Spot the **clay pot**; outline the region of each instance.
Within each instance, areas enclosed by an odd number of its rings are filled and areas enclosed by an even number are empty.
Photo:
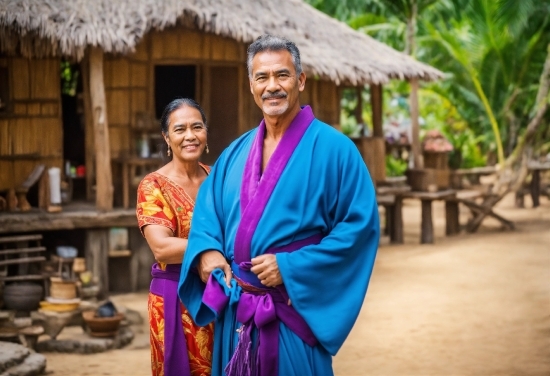
[[[30,312],[38,309],[39,303],[42,299],[43,295],[43,288],[40,284],[29,282],[17,282],[5,286],[3,296],[5,308],[12,310]]]
[[[90,335],[94,337],[113,337],[117,334],[120,324],[121,320],[124,318],[124,314],[120,313],[116,313],[113,317],[96,317],[96,311],[85,311],[81,313],[86,324],[90,331]]]

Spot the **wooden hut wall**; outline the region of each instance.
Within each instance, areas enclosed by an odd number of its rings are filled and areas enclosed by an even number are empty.
[[[137,135],[132,130],[139,112],[146,112],[151,117],[155,117],[155,66],[164,65],[196,65],[196,98],[206,112],[207,118],[211,119],[212,109],[217,103],[211,103],[212,92],[216,86],[216,82],[210,82],[211,70],[216,67],[233,67],[239,78],[246,74],[242,63],[245,59],[245,47],[234,40],[178,27],[149,34],[138,45],[135,53],[126,56],[106,55],[105,62],[105,83],[110,133],[111,152],[113,158],[134,152]],[[246,117],[245,108],[238,107],[238,118],[234,127],[236,136],[241,131],[242,117]],[[238,99],[243,96],[237,87]]]
[[[9,75],[9,107],[7,112],[0,115],[0,190],[15,188],[24,182],[37,164],[44,164],[48,167],[62,167],[63,132],[61,116],[60,85],[60,60],[55,58],[43,59],[30,59],[15,57],[2,57],[0,61],[0,66],[7,67]]]
[[[212,142],[218,142],[220,147],[227,145],[239,135],[256,126],[262,118],[261,111],[255,103],[250,91],[246,66],[246,45],[231,39],[180,27],[175,27],[159,32],[153,32],[146,36],[138,45],[135,53],[126,56],[106,55],[105,62],[105,82],[110,134],[111,152],[113,158],[134,152],[137,135],[131,132],[138,112],[146,112],[153,117],[155,113],[155,65],[196,65],[196,98],[203,108],[209,121],[216,120],[216,113],[223,108],[216,99],[215,90],[223,90],[223,84],[212,80],[213,76],[219,78],[219,68],[228,68],[237,75],[235,82],[240,82],[235,103],[237,109],[236,124],[222,124],[227,128],[221,132],[211,129]],[[312,105],[317,117],[333,126],[339,122],[339,107],[337,86],[331,82],[309,78],[306,84],[306,89],[302,94],[302,103]]]

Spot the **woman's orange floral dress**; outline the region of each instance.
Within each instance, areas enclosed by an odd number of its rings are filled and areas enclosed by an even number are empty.
[[[166,226],[172,230],[175,236],[182,238],[187,238],[189,233],[191,219],[193,214],[194,202],[184,189],[168,178],[154,171],[145,177],[141,182],[138,188],[137,211],[137,217],[139,226],[142,231],[144,226],[151,224]],[[199,327],[194,323],[187,310],[180,301],[183,329],[187,345],[191,374],[195,376],[209,376],[211,372],[211,364],[213,341],[213,324],[203,327]],[[152,376],[164,376],[164,308],[163,297],[149,292],[148,308],[150,327],[151,356]],[[210,167],[200,164],[209,173]],[[166,265],[159,263],[160,267],[164,270]]]

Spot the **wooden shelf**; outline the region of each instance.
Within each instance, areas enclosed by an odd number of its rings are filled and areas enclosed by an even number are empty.
[[[17,281],[36,280],[43,280],[48,278],[47,276],[39,275],[21,275],[17,276],[12,276],[4,277],[0,276],[0,280],[3,281]]]
[[[132,253],[131,250],[110,250],[108,254],[108,256],[112,258],[121,257],[130,257]]]
[[[29,253],[39,252],[46,251],[46,247],[31,247],[27,248],[23,248],[7,249],[0,250],[0,255],[14,254]]]
[[[38,234],[36,235],[29,235],[15,236],[11,236],[1,237],[0,239],[0,243],[24,242],[29,241],[37,241],[42,240],[42,235]]]
[[[6,265],[19,264],[29,263],[36,262],[41,262],[46,261],[46,258],[42,256],[38,256],[40,257],[30,257],[13,259],[5,260],[0,261],[0,266]]]

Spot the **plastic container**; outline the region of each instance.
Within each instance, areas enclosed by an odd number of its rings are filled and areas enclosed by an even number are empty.
[[[70,246],[57,246],[56,248],[56,252],[59,257],[64,258],[74,258],[77,256],[78,252],[77,248]]]
[[[60,172],[61,172],[60,168],[53,167],[48,170],[49,177],[50,195],[50,200],[51,204],[56,205],[61,205],[61,179]]]

